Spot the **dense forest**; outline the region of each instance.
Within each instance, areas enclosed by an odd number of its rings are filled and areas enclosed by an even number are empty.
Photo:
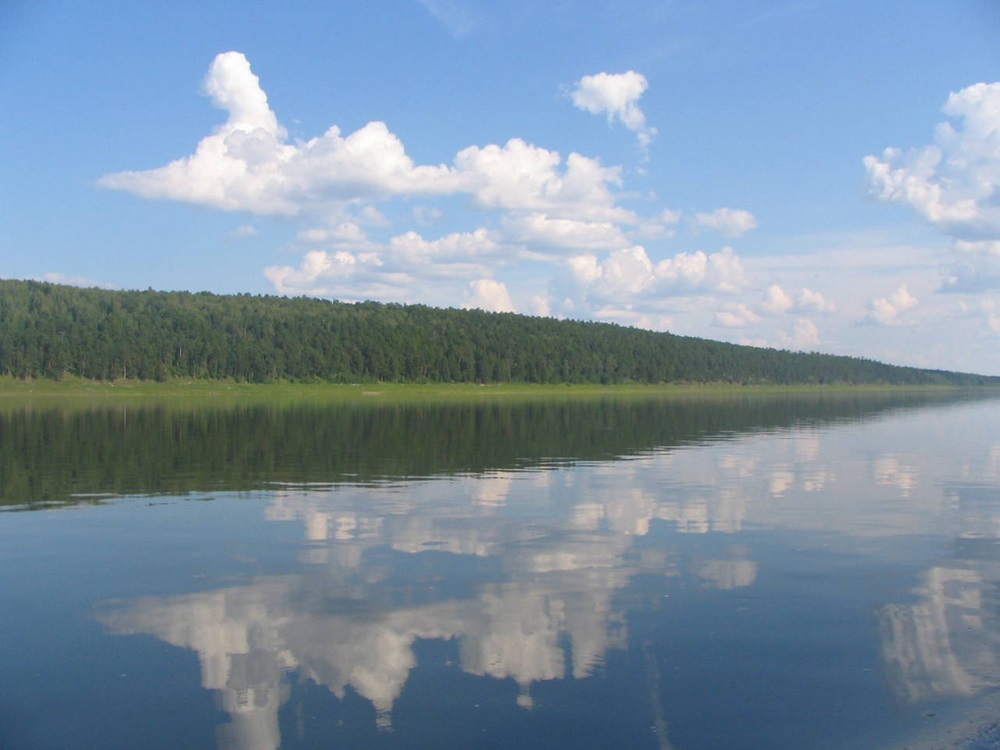
[[[815,353],[798,353],[723,343],[602,323],[559,320],[513,314],[368,302],[351,304],[314,299],[200,293],[87,289],[32,281],[0,280],[0,374],[21,378],[76,376],[100,381],[127,378],[150,380],[186,377],[262,382],[280,380],[443,382],[626,383],[717,382],[747,384],[846,383],[981,385],[1000,384],[999,378],[893,366],[869,360]]]

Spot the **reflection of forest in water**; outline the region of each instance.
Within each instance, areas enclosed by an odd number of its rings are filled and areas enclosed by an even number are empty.
[[[777,432],[755,406],[723,429],[718,404],[672,404],[663,412],[636,403],[624,412],[650,428],[671,414],[686,428],[633,434],[624,442],[536,437],[535,462],[549,455],[540,446],[564,446],[598,454],[637,453],[654,446],[676,446],[628,461],[589,461],[524,471],[520,454],[477,475],[452,467],[453,476],[360,486],[285,487],[266,492],[265,518],[301,526],[300,572],[257,576],[243,584],[172,596],[146,597],[103,605],[98,618],[115,634],[146,633],[198,653],[203,687],[215,691],[231,722],[220,727],[220,748],[277,747],[289,730],[287,704],[296,700],[289,674],[329,689],[342,709],[357,695],[369,702],[372,732],[391,728],[399,708],[419,699],[407,689],[419,664],[421,643],[453,651],[451,670],[497,681],[498,702],[544,714],[538,688],[558,681],[565,689],[630,660],[635,671],[618,686],[621,704],[639,705],[661,748],[686,730],[663,695],[710,689],[694,674],[677,675],[666,654],[691,645],[657,623],[675,607],[697,605],[677,619],[694,618],[703,605],[693,591],[712,592],[702,627],[747,644],[772,643],[760,661],[733,665],[772,684],[776,672],[798,686],[821,681],[816,672],[867,671],[870,661],[846,664],[817,637],[814,652],[795,650],[810,642],[809,630],[852,611],[881,625],[879,651],[896,696],[916,703],[977,694],[999,685],[997,540],[1000,536],[1000,436],[987,443],[966,409],[897,411],[897,419],[868,419],[901,405],[882,401],[823,412],[789,409],[781,419],[796,428]],[[866,560],[848,564],[848,580],[831,582],[830,573],[812,568],[816,591],[801,587],[768,600],[760,623],[733,607],[734,599],[778,576],[800,587],[796,565],[842,564],[841,556]],[[919,572],[912,591],[870,611],[873,590],[863,584],[896,563],[895,554]],[[606,424],[612,418],[605,403],[571,416],[576,404],[541,410],[555,425]],[[865,725],[864,704],[872,696],[851,686],[852,696],[840,695],[858,729]],[[754,700],[756,683],[734,681],[725,700]],[[813,698],[816,730],[839,719]],[[785,640],[793,644],[785,655],[772,644]],[[927,538],[951,541],[928,550]],[[392,745],[368,734],[369,746]],[[710,415],[699,430],[696,414]],[[411,411],[404,424],[420,424]],[[948,451],[936,443],[947,434]]]
[[[258,489],[269,484],[357,482],[528,467],[564,460],[600,460],[752,431],[782,429],[796,424],[866,419],[890,410],[989,396],[988,392],[899,391],[812,392],[795,395],[744,394],[502,401],[401,405],[372,402],[316,406],[243,405],[217,408],[123,404],[76,408],[34,405],[0,411],[0,505],[29,505],[41,502],[75,502],[80,496]]]

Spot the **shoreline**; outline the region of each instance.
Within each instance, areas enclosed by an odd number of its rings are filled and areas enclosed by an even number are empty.
[[[867,384],[739,384],[716,382],[643,384],[529,383],[368,382],[352,383],[279,381],[256,383],[208,379],[174,379],[162,382],[135,380],[97,381],[75,378],[59,380],[37,379],[23,380],[4,376],[0,378],[0,399],[15,397],[73,397],[100,398],[147,397],[239,397],[252,396],[319,397],[325,400],[355,400],[409,398],[455,398],[509,396],[525,397],[719,395],[773,394],[778,395],[798,394],[888,392],[943,393],[964,392],[979,393],[1000,392],[1000,387],[985,386]]]

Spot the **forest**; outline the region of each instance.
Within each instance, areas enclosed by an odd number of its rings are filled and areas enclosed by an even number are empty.
[[[155,291],[113,291],[20,280],[0,280],[0,374],[22,379],[79,377],[93,380],[197,378],[253,382],[321,380],[331,382],[508,382],[608,384],[641,383],[819,384],[1000,385],[1000,378],[891,365],[867,359],[743,346],[616,325],[491,312],[369,302],[345,303],[310,298]]]

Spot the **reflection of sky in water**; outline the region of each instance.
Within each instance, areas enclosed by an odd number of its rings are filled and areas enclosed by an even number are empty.
[[[673,674],[689,663],[680,656],[671,667],[669,640],[691,630],[690,643],[711,643],[717,627],[723,656],[726,637],[745,640],[738,653],[760,649],[759,662],[723,664],[721,674],[771,680],[774,673],[808,674],[813,656],[845,646],[821,640],[868,632],[872,643],[850,645],[851,675],[810,675],[818,695],[794,696],[828,713],[829,690],[852,691],[873,705],[870,717],[855,716],[857,732],[906,727],[907,710],[1000,686],[996,587],[1000,569],[994,545],[1000,534],[1000,409],[994,404],[920,410],[863,422],[747,434],[623,460],[357,486],[288,487],[226,500],[230,513],[256,516],[242,523],[240,551],[256,561],[252,574],[191,593],[138,596],[101,603],[96,617],[112,634],[145,634],[197,653],[203,687],[214,692],[231,720],[220,728],[219,748],[278,748],[295,678],[326,687],[344,705],[356,695],[370,703],[379,732],[399,731],[395,715],[419,665],[421,643],[451,643],[443,671],[516,684],[504,699],[516,710],[545,714],[554,686],[606,679],[630,663],[651,747],[699,747],[695,724],[714,712],[677,692],[699,683]],[[276,528],[292,533],[295,560],[267,561]],[[758,688],[746,685],[701,699],[715,704],[751,695]],[[756,716],[762,736],[780,737],[779,713]],[[208,528],[201,541],[225,550],[226,530]],[[685,717],[674,712],[689,704],[702,713]],[[884,677],[892,694],[879,695]],[[723,709],[738,718],[742,707]],[[876,715],[894,711],[898,720]]]

